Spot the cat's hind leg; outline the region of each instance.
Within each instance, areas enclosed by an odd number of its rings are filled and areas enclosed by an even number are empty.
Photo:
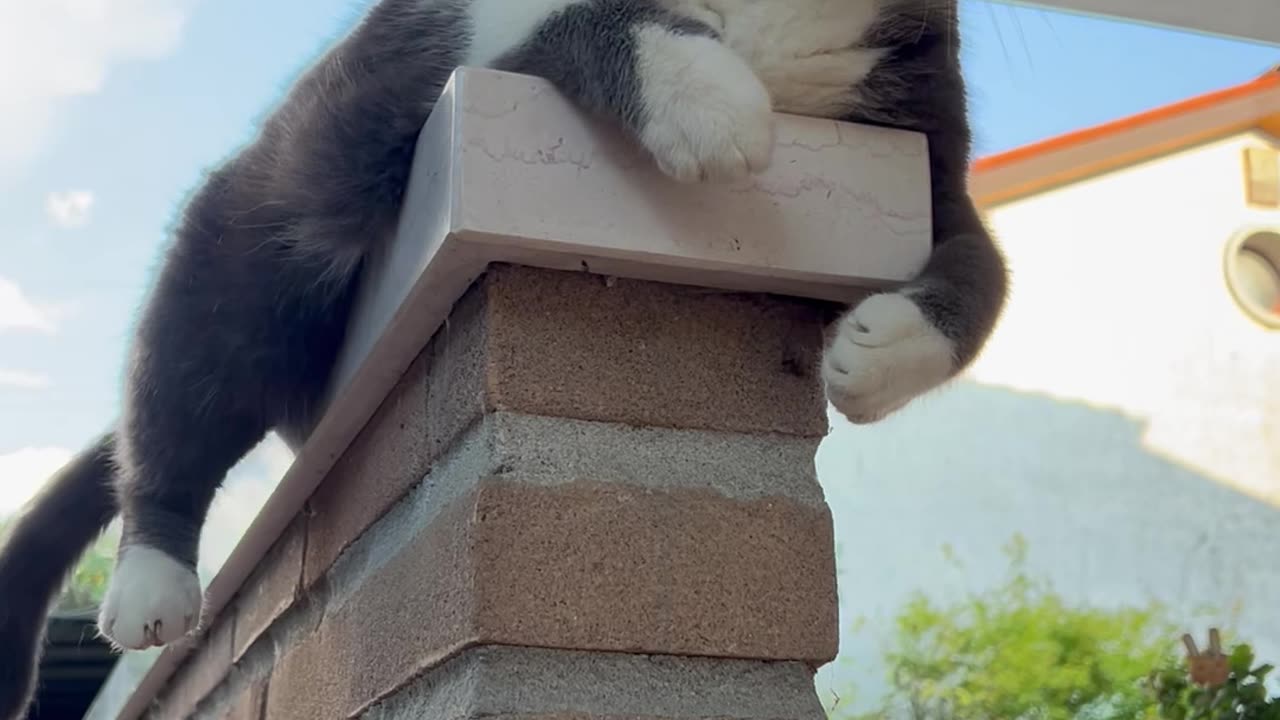
[[[680,181],[733,180],[768,167],[773,149],[772,104],[767,90],[745,61],[718,40],[715,28],[697,19],[674,14],[653,1],[609,2],[586,0],[474,0],[469,14],[474,38],[466,63],[545,77],[583,108],[617,119],[639,139],[665,173]]]
[[[228,471],[262,440],[271,428],[295,415],[306,416],[322,392],[343,336],[355,283],[315,280],[322,273],[257,231],[240,231],[212,221],[184,224],[141,320],[132,352],[123,417],[119,427],[117,493],[124,525],[117,562],[99,618],[100,631],[120,646],[135,649],[167,644],[184,636],[199,624],[202,596],[197,576],[198,545],[210,506]]]
[[[121,431],[121,457],[117,492],[122,509],[123,531],[117,561],[99,617],[99,630],[122,648],[139,649],[171,643],[195,629],[201,619],[202,593],[196,571],[199,540],[207,512],[228,470],[266,435],[267,419],[246,401],[262,389],[241,372],[217,352],[208,353],[209,361],[193,356],[175,357],[176,346],[153,345],[157,363],[135,370]],[[205,384],[223,398],[200,398],[191,390]],[[196,342],[197,330],[185,339],[193,346],[206,344]],[[196,373],[204,373],[204,383],[192,381]]]

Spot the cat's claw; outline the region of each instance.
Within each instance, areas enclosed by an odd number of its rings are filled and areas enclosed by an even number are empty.
[[[929,322],[915,302],[902,294],[888,293],[870,296],[843,318],[824,357],[822,371],[828,399],[836,409],[853,423],[862,424],[875,422],[904,406],[916,397],[942,384],[954,374],[954,345]]]
[[[99,628],[103,635],[120,647],[133,650],[166,645],[182,638],[197,627],[200,617],[202,594],[197,575],[190,569],[160,550],[141,545],[131,545],[123,548],[99,616]]]
[[[768,90],[743,60],[718,41],[704,36],[675,34],[656,26],[637,31],[637,64],[643,108],[640,138],[663,172],[680,182],[713,181],[733,181],[769,167],[774,144],[772,107]]]

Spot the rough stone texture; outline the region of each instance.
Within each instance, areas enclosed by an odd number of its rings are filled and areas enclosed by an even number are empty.
[[[428,390],[429,349],[416,360],[311,498],[309,508],[317,520],[310,529],[303,584],[309,586],[324,573],[347,545],[379,517],[426,473],[432,458],[426,421]]]
[[[359,534],[425,475],[434,460],[488,411],[511,410],[535,415],[665,428],[699,429],[726,433],[770,433],[820,439],[827,431],[826,405],[815,373],[828,309],[820,303],[768,296],[714,292],[688,287],[510,266],[495,266],[456,304],[454,312],[314,495],[304,584],[311,586]],[[742,483],[759,482],[769,474],[744,471]]]
[[[219,715],[219,720],[260,720],[265,717],[266,701],[268,689],[268,683],[264,680],[251,684],[247,691],[239,695],[224,712]]]
[[[650,428],[497,412],[487,417],[478,435],[490,455],[488,474],[516,475],[523,482],[547,486],[591,479],[652,489],[674,488],[712,490],[734,499],[757,499],[781,496],[815,506],[825,505],[822,488],[816,480],[815,455],[819,441],[813,438]]]
[[[410,718],[466,719],[507,717],[588,720],[632,718],[731,718],[743,720],[821,720],[825,715],[813,691],[811,671],[799,663],[776,663],[603,653],[586,653],[525,648],[481,647],[466,652],[402,690],[364,715],[371,720],[406,720]]]
[[[291,718],[351,717],[375,709],[373,717],[511,718],[740,718],[750,720],[821,717],[811,670],[836,655],[838,617],[831,519],[815,476],[814,452],[826,429],[825,405],[813,371],[821,347],[824,307],[783,298],[721,293],[573,273],[498,267],[476,283],[339,462],[233,604],[224,659],[237,667],[200,708],[200,717]],[[177,717],[215,687],[180,674],[171,694]]]
[[[307,542],[307,517],[303,515],[295,519],[257,568],[237,597],[233,611],[235,615],[233,648],[233,657],[238,660],[251,644],[295,602],[301,593],[302,574]]]
[[[150,715],[153,720],[175,720],[188,717],[197,704],[219,685],[231,670],[233,662],[234,620],[233,614],[224,614],[203,637],[192,641],[200,645],[185,661],[162,695],[156,702]]]
[[[535,487],[516,482],[490,481],[483,483],[467,526],[475,565],[474,627],[480,641],[516,645],[688,655],[829,661],[835,656],[836,589],[832,548],[831,521],[826,509],[814,509],[780,498],[738,502],[708,490],[651,490],[589,480],[555,487]]]
[[[317,629],[276,661],[267,702],[268,718],[312,719],[319,717],[346,717],[467,645],[472,636],[468,598],[471,574],[465,549],[466,535],[439,533],[427,534],[419,544],[374,575],[351,599],[330,611]],[[462,505],[443,515],[456,523],[454,516],[465,514],[469,509]]]
[[[354,548],[353,592],[337,592],[317,631],[278,661],[269,701],[270,717],[307,717],[329,709],[351,714],[472,644],[506,644],[571,649],[827,662],[835,655],[837,611],[830,517],[826,509],[780,497],[739,501],[709,490],[675,489],[658,490],[613,483],[581,481],[543,487],[514,480],[488,479],[428,516],[407,509],[395,522],[431,519],[415,532],[395,529],[406,544],[390,557],[363,556]],[[393,537],[379,537],[377,553],[389,553]]]
[[[815,377],[826,316],[822,304],[777,297],[730,293],[624,279],[608,279],[586,273],[554,272],[498,265],[481,281],[487,303],[488,389],[493,407],[526,413],[658,427],[780,433],[822,438],[827,432],[826,402]]]

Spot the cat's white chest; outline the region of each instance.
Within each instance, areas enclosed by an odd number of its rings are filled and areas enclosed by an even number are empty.
[[[881,52],[857,46],[880,12],[881,0],[665,0],[671,8],[706,22],[720,32],[725,43],[748,62],[770,91],[775,110],[803,115],[835,117],[844,114],[857,99],[857,87],[880,59]]]

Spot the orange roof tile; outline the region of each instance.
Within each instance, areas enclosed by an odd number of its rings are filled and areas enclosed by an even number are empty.
[[[1137,162],[1212,138],[1258,126],[1280,137],[1280,65],[1267,73],[1253,80],[1106,123],[1072,132],[978,159],[971,165],[971,184],[979,204],[992,205],[1045,190],[1050,187]]]

